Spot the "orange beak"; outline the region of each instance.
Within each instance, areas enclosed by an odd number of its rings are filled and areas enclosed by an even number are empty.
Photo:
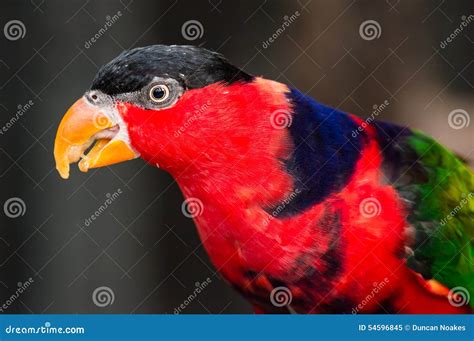
[[[116,109],[98,107],[81,98],[73,104],[64,116],[59,126],[55,140],[54,153],[56,164],[56,168],[62,178],[67,179],[69,175],[70,164],[76,162],[80,159],[79,168],[81,171],[86,172],[91,168],[97,168],[133,159],[140,155],[131,147],[127,133],[124,124],[121,124],[118,112],[115,116],[111,111]],[[93,143],[94,145],[88,153],[83,154]]]

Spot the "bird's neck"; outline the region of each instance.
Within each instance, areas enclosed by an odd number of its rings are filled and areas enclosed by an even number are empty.
[[[252,84],[242,85],[241,91],[247,95],[255,89],[254,96],[250,99],[226,104],[243,115],[242,125],[230,127],[229,131],[202,146],[200,152],[193,158],[192,162],[183,163],[178,167],[168,169],[180,186],[185,196],[189,198],[198,198],[209,206],[227,210],[231,207],[240,207],[251,210],[260,210],[282,200],[294,188],[293,177],[287,171],[285,162],[291,157],[293,146],[287,124],[291,124],[292,105],[288,97],[290,90],[283,84],[258,77]],[[225,112],[217,112],[216,115],[225,115]]]

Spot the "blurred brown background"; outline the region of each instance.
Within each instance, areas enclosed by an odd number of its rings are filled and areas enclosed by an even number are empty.
[[[105,0],[101,1],[77,0],[3,0],[0,5],[0,23],[4,29],[0,38],[0,126],[4,127],[0,136],[0,205],[16,197],[20,213],[0,211],[0,307],[7,313],[171,313],[183,303],[182,313],[251,313],[250,306],[216,274],[199,242],[193,222],[181,214],[182,196],[170,176],[138,160],[84,174],[74,170],[69,181],[62,181],[54,169],[52,150],[54,134],[62,114],[88,87],[98,68],[125,49],[152,44],[194,44],[218,51],[250,73],[278,80],[296,87],[322,102],[365,117],[387,100],[388,104],[378,115],[378,119],[401,123],[423,130],[468,159],[473,160],[473,124],[470,120],[474,110],[473,83],[474,3],[470,1],[323,1],[319,0],[279,1],[192,0],[184,1]],[[103,204],[108,195],[119,191],[123,192],[97,219],[86,227],[85,220]],[[182,27],[191,20],[199,21],[197,36],[183,36]],[[211,283],[194,299],[185,303],[198,285],[208,279]],[[104,303],[92,297],[106,286]],[[456,115],[457,121],[449,121],[451,111]],[[31,284],[17,295],[31,277]],[[9,31],[7,25],[17,27],[17,31]],[[265,43],[274,35],[278,36],[270,43]]]

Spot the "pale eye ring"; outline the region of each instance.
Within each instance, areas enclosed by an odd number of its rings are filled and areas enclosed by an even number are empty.
[[[163,84],[158,84],[153,86],[152,86],[149,91],[149,96],[150,100],[156,103],[161,103],[165,101],[169,98],[170,94],[170,90],[169,90],[168,86],[167,86]]]

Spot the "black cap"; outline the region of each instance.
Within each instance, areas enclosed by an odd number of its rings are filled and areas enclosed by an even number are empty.
[[[101,68],[95,77],[92,84],[91,89],[98,90],[110,95],[115,95],[121,93],[137,91],[150,82],[155,76],[175,79],[183,84],[185,88],[190,89],[200,88],[218,82],[229,84],[236,82],[250,82],[254,78],[232,65],[220,54],[206,49],[193,46],[175,45],[153,45],[125,51]]]

